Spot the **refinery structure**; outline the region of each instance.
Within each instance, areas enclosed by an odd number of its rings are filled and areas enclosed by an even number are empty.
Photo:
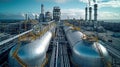
[[[97,21],[98,6],[95,2],[93,9],[90,5],[85,7],[85,19],[75,20],[76,19],[70,20],[71,19],[61,20],[61,10],[59,6],[54,6],[52,12],[46,11],[48,12],[43,12],[45,11],[44,6],[44,4],[41,4],[41,11],[38,18],[37,14],[36,16],[35,14],[35,19],[30,19],[28,15],[26,13],[25,16],[25,20],[23,21],[18,22],[14,23],[4,24],[1,25],[0,32],[4,32],[5,33],[0,33],[0,67],[120,67],[120,50],[111,44],[109,43],[111,42],[115,42],[109,39],[106,42],[106,39],[101,32],[105,32],[104,26],[105,24],[102,25],[101,21]],[[94,16],[92,16],[92,13],[94,13]],[[92,17],[94,17],[94,20],[92,20]],[[3,28],[7,28],[4,31]]]

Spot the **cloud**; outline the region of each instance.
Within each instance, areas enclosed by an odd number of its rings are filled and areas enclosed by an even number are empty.
[[[99,6],[99,8],[106,7],[114,7],[112,8],[120,7],[120,0],[96,0]],[[78,0],[81,2],[88,4],[88,0]],[[93,0],[91,0],[91,5],[95,5],[94,4]]]
[[[25,15],[26,14],[22,13],[21,16],[25,17]]]
[[[80,17],[84,19],[85,17],[85,13],[84,9],[76,8],[72,9],[62,9],[61,12],[61,19],[68,19],[69,16],[69,19],[74,19],[72,18],[79,19],[80,19]],[[120,13],[110,12],[105,11],[107,12],[104,11],[99,11],[98,14],[98,19],[120,19]],[[94,17],[94,12],[92,12],[92,20]]]
[[[39,17],[39,14],[37,13],[32,13],[32,15],[35,19],[35,16]]]
[[[79,1],[84,3],[88,3],[88,0],[79,0]]]
[[[120,19],[119,16],[120,18],[120,13],[118,14],[119,13],[109,12],[99,12],[98,15],[98,19]]]
[[[68,1],[69,0],[53,0],[57,3],[64,3]]]
[[[27,15],[30,19],[34,19],[36,14],[38,18],[39,14],[40,13],[24,13],[12,14],[6,14],[0,13],[0,19],[25,19],[25,14],[27,14]]]
[[[102,7],[112,7],[117,8],[115,7],[120,7],[120,0],[110,0],[112,1],[104,2],[100,2],[99,4],[99,8]]]
[[[34,0],[37,2],[50,2],[52,0]]]
[[[81,18],[79,17],[84,18],[84,10],[82,9],[77,8],[73,9],[65,9],[61,10],[61,19],[67,19],[69,17],[70,19],[74,18],[79,19]]]
[[[0,19],[23,19],[24,18],[22,14],[0,14]]]
[[[32,13],[33,16],[37,15],[35,14],[37,13]]]
[[[78,0],[81,2],[86,3],[87,7],[89,3],[89,0]],[[92,6],[94,4],[93,0],[90,0],[90,5]]]
[[[41,2],[51,2],[60,3],[64,3],[69,1],[71,0],[36,0],[34,1]]]

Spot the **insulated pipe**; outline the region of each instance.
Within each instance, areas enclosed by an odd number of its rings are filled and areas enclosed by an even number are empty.
[[[5,40],[1,42],[0,41],[0,45],[3,45],[4,44],[17,38],[28,33],[32,31],[34,29],[31,29],[27,31],[22,33],[10,38]]]

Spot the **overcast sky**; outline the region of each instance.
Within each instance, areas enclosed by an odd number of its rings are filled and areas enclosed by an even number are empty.
[[[45,12],[48,11],[52,12],[54,6],[59,6],[61,9],[61,17],[62,19],[66,19],[67,17],[72,18],[74,18],[79,19],[80,17],[84,19],[84,13],[85,15],[84,11],[85,13],[84,8],[89,5],[86,4],[88,4],[88,0],[0,0],[0,19],[22,19],[24,18],[24,14],[27,14],[25,13],[29,14],[30,17],[32,17],[36,14],[39,15],[41,10],[40,9],[41,4],[45,4],[44,5]],[[120,0],[97,0],[98,6],[98,19],[120,19]],[[89,0],[91,1],[91,5],[93,8],[93,0]]]

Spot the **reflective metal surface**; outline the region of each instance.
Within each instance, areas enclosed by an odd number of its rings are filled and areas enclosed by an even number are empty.
[[[22,45],[19,49],[18,53],[17,54],[20,59],[29,67],[39,66],[40,67],[44,60],[45,60],[46,56],[46,52],[49,46],[49,43],[52,37],[52,33],[48,31],[47,33],[46,33],[40,38],[28,44]],[[14,67],[19,67],[20,65],[13,56],[12,57],[14,50],[15,52],[16,46],[10,51],[9,58],[9,66]]]
[[[79,67],[79,66],[84,67],[103,67],[104,65],[104,61],[103,63],[102,58],[104,58],[106,63],[107,62],[109,61],[109,56],[107,51],[106,48],[103,47],[100,43],[96,42],[90,43],[82,40],[83,34],[79,31],[68,30],[67,27],[64,27],[64,30],[65,32],[70,45],[72,53],[71,58],[72,62]],[[100,54],[101,53],[104,55],[102,57]],[[97,47],[95,46],[99,46],[99,50]],[[99,51],[100,49],[101,51],[100,53]]]

